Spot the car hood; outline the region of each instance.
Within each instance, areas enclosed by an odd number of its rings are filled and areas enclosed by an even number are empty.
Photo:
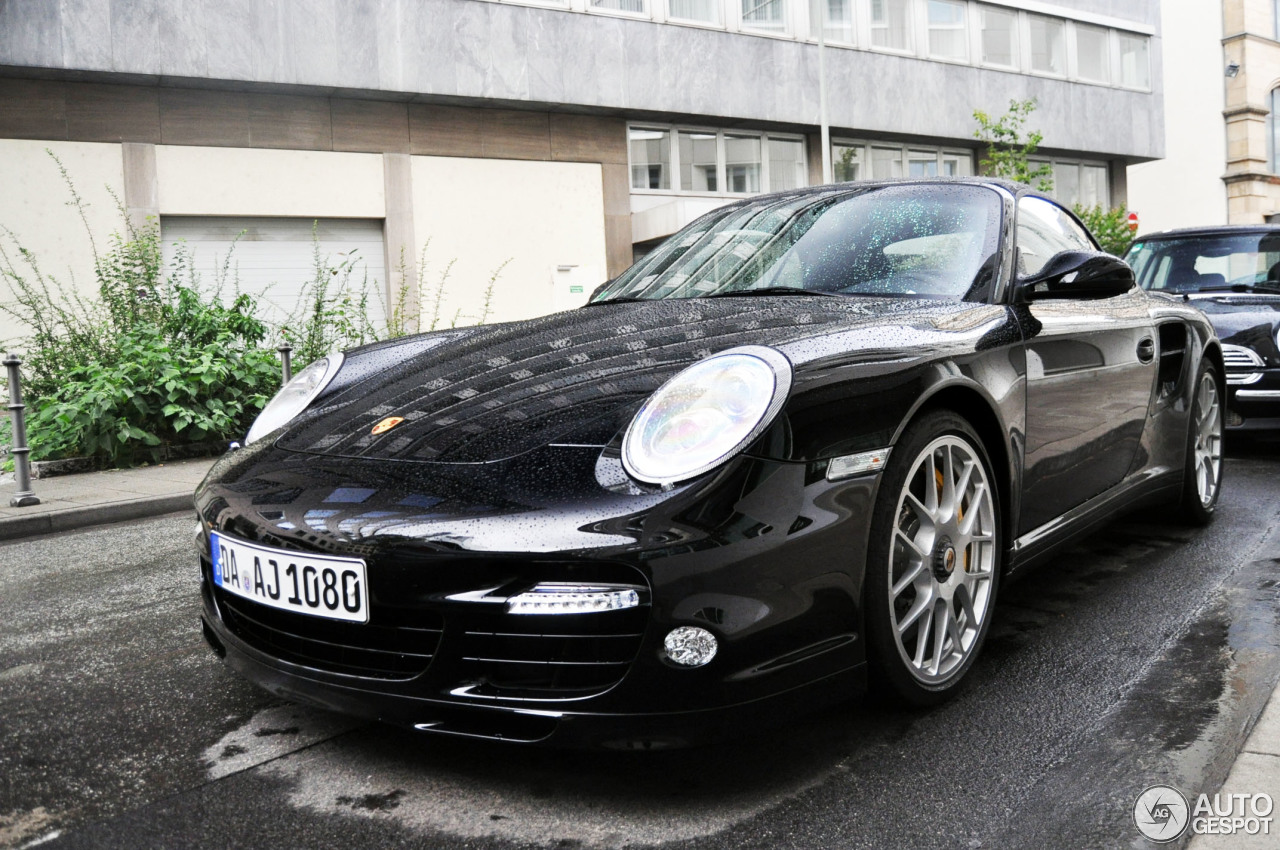
[[[504,460],[549,444],[605,445],[625,426],[640,403],[672,375],[696,360],[736,346],[758,344],[782,347],[794,364],[831,355],[827,340],[838,339],[842,350],[863,348],[866,359],[889,358],[886,335],[903,348],[927,348],[931,336],[954,334],[957,327],[973,329],[975,322],[956,319],[977,313],[988,323],[1005,315],[1002,307],[926,300],[786,296],[599,304],[531,320],[421,336],[350,352],[335,384],[277,440],[279,448],[316,454],[433,463],[482,463]],[[404,421],[377,436],[371,430],[390,416]]]
[[[1252,348],[1269,366],[1280,366],[1280,352],[1277,348],[1276,332],[1280,325],[1280,295],[1249,294],[1216,294],[1210,297],[1192,297],[1191,302],[1208,316],[1222,342]]]

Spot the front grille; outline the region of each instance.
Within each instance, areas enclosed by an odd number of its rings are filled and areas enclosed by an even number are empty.
[[[1261,379],[1262,373],[1253,371],[1265,365],[1263,359],[1254,351],[1246,347],[1227,344],[1223,344],[1222,351],[1224,364],[1227,371],[1226,379],[1228,384],[1239,385],[1254,383]]]
[[[407,680],[422,674],[430,664],[440,641],[443,623],[439,616],[428,612],[417,612],[414,625],[340,622],[276,609],[234,596],[214,587],[214,596],[224,623],[234,635],[256,649],[288,662],[333,673],[387,680]]]
[[[537,700],[580,698],[605,691],[621,680],[639,651],[648,615],[648,605],[632,609],[573,615],[507,615],[489,629],[473,627],[462,632],[455,648],[460,654],[459,674],[469,684],[460,689],[466,696]]]

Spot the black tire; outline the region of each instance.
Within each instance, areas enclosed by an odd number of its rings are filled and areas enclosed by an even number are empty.
[[[873,510],[863,598],[872,680],[882,695],[914,707],[937,704],[953,696],[982,649],[992,618],[1002,563],[1003,533],[999,494],[986,447],[967,421],[953,412],[942,410],[925,413],[909,425],[891,453]],[[925,488],[926,479],[935,490],[932,500]],[[964,532],[966,511],[971,532]]]
[[[1200,364],[1193,387],[1192,398],[1188,413],[1188,426],[1182,491],[1178,507],[1179,516],[1185,522],[1199,526],[1207,525],[1213,518],[1221,489],[1224,466],[1222,462],[1223,426],[1226,392],[1221,373],[1211,361],[1205,360]]]

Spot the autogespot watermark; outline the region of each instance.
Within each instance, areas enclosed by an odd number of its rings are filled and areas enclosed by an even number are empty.
[[[1166,843],[1180,838],[1189,828],[1194,835],[1270,835],[1274,805],[1272,797],[1266,793],[1200,794],[1193,807],[1181,792],[1171,786],[1157,785],[1146,789],[1135,801],[1133,815],[1136,826],[1145,837],[1156,843]]]

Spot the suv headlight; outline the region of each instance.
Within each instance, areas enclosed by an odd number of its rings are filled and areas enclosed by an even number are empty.
[[[345,356],[339,352],[335,352],[313,362],[295,376],[269,401],[252,425],[244,442],[248,444],[282,427],[301,413],[332,380],[341,367]]]
[[[629,425],[622,443],[622,462],[627,472],[639,481],[664,484],[689,479],[718,466],[753,441],[768,427],[788,396],[792,378],[791,364],[781,352],[764,346],[743,346],[712,355],[683,370],[664,384],[645,403]]]

